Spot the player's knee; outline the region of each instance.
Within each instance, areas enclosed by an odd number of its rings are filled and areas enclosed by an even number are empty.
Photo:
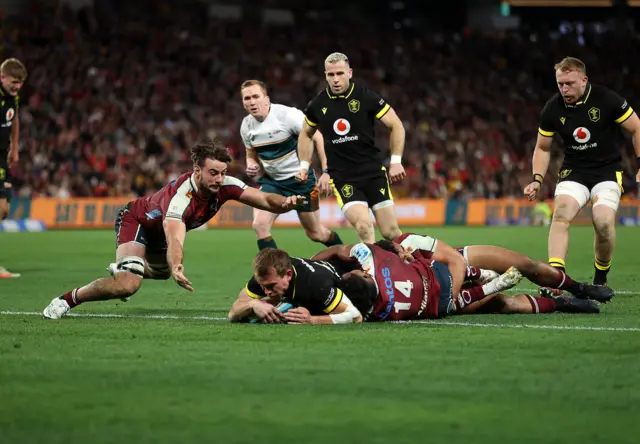
[[[252,226],[257,235],[260,239],[271,236],[271,228],[270,224],[264,222],[259,220],[254,220],[252,224]]]
[[[140,287],[142,283],[142,279],[138,276],[132,273],[126,272],[122,273],[118,273],[115,277],[117,284],[115,287],[116,295],[119,298],[128,297],[136,293]]]
[[[397,238],[402,235],[402,232],[399,227],[397,223],[395,223],[383,229],[381,229],[381,235],[386,239],[391,241]]]
[[[510,296],[503,294],[497,294],[492,301],[495,308],[495,312],[505,314],[517,313],[517,304],[514,298]]]
[[[600,240],[604,240],[612,238],[614,236],[615,228],[615,222],[608,219],[594,219],[593,224],[596,235]]]
[[[354,225],[354,227],[358,234],[361,239],[362,239],[369,236],[373,231],[373,225],[371,221],[369,220],[358,220]]]

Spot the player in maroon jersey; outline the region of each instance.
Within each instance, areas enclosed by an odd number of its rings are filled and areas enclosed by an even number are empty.
[[[217,138],[196,143],[191,149],[191,157],[194,167],[193,172],[185,173],[151,196],[137,199],[127,204],[118,214],[115,222],[116,240],[116,262],[108,267],[112,277],[98,279],[87,285],[74,289],[55,299],[42,311],[45,318],[58,319],[74,307],[84,302],[126,298],[132,295],[140,288],[143,278],[154,279],[166,279],[173,277],[177,284],[189,291],[193,291],[192,284],[186,276],[183,261],[183,248],[186,232],[204,224],[214,217],[227,200],[236,200],[253,207],[276,213],[285,213],[303,204],[303,196],[285,197],[260,191],[246,186],[242,181],[226,175],[231,157],[222,141]]]
[[[556,288],[567,291],[579,299],[591,299],[601,302],[608,302],[614,295],[614,291],[609,287],[597,285],[592,285],[575,281],[563,271],[555,268],[544,262],[533,259],[525,255],[501,247],[488,245],[473,245],[457,249],[463,256],[468,265],[468,278],[473,280],[480,274],[479,269],[493,270],[497,273],[503,272],[511,266],[515,265],[525,277],[535,284],[545,288]],[[438,242],[433,238],[412,233],[406,233],[392,241],[400,246],[401,250],[412,254],[417,257],[423,257],[425,250],[421,245],[426,244],[427,251],[432,242]],[[530,302],[533,312],[550,312],[556,310],[553,301],[563,303],[556,298],[550,298],[551,294],[547,292],[543,292],[547,300],[528,296],[529,300],[523,302],[526,307]],[[427,256],[432,254],[426,251]],[[513,305],[513,301],[508,302]]]

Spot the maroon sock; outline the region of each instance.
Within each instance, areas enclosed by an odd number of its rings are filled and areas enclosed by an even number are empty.
[[[549,313],[556,311],[557,307],[557,304],[555,300],[551,298],[545,298],[535,297],[530,295],[526,295],[528,299],[532,306],[533,312],[534,314]]]
[[[549,287],[568,291],[573,294],[579,293],[581,289],[580,288],[580,284],[576,282],[562,270],[556,269],[556,276],[553,282]]]
[[[479,268],[472,266],[467,266],[465,278],[465,280],[472,280],[474,281],[480,278],[481,274],[481,272]]]
[[[485,298],[486,296],[482,286],[475,286],[470,288],[461,290],[460,294],[457,299],[459,300],[457,305],[459,309],[464,307],[474,302]]]
[[[64,299],[66,301],[70,308],[74,308],[82,302],[77,299],[77,290],[79,289],[73,289],[73,290],[66,293],[60,298]]]

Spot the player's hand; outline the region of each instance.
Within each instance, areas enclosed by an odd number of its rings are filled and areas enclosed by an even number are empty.
[[[531,183],[525,187],[524,192],[525,196],[527,196],[528,200],[532,201],[534,201],[541,186],[542,185],[538,182],[533,182]]]
[[[195,291],[194,290],[190,282],[184,273],[184,265],[180,264],[172,268],[172,276],[178,285],[182,287],[191,292]]]
[[[307,309],[303,307],[296,307],[298,308],[293,308],[287,311],[284,316],[287,323],[292,324],[314,324],[312,317]]]
[[[390,182],[393,183],[397,182],[405,178],[406,176],[405,170],[403,166],[400,164],[391,164],[389,167],[389,174]]]
[[[19,160],[19,152],[17,148],[11,148],[8,154],[8,165],[10,169],[14,166],[16,166]]]
[[[300,183],[306,183],[308,180],[308,169],[306,168],[301,168],[297,174],[296,173],[295,179]]]
[[[297,195],[295,196],[290,196],[286,197],[285,201],[282,205],[282,209],[283,208],[290,210],[296,209],[298,207],[306,203],[306,196]]]
[[[253,313],[264,322],[267,323],[281,323],[284,318],[283,313],[279,311],[276,307],[264,301],[256,300],[252,305]]]
[[[318,191],[320,196],[327,196],[331,195],[330,177],[328,173],[323,173],[320,177],[318,181]]]
[[[260,166],[256,163],[250,163],[252,164],[248,164],[245,171],[248,177],[253,178],[255,178],[258,174],[260,170]]]

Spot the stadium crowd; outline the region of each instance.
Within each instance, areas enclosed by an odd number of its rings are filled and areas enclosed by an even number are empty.
[[[519,197],[531,174],[530,165],[541,107],[555,91],[552,65],[567,54],[584,59],[591,79],[624,95],[635,108],[640,79],[636,74],[640,59],[629,36],[584,29],[582,45],[574,32],[564,34],[547,29],[481,34],[464,29],[459,32],[381,30],[373,23],[347,17],[328,34],[324,21],[299,18],[297,26],[257,26],[253,21],[233,22],[210,18],[202,5],[133,0],[126,2],[98,2],[96,7],[75,11],[63,6],[53,9],[34,4],[27,15],[1,21],[1,56],[21,58],[30,72],[20,100],[21,157],[19,166],[12,170],[16,196],[84,196],[147,195],[190,167],[187,148],[197,137],[216,134],[226,139],[235,158],[230,173],[244,179],[244,150],[238,131],[244,113],[238,87],[246,78],[260,78],[268,84],[272,101],[302,108],[324,85],[322,61],[328,53],[338,50],[350,55],[356,81],[364,80],[388,100],[406,125],[407,141],[404,157],[408,178],[394,188],[395,195],[415,197]],[[636,160],[628,141],[626,187],[633,198],[636,188],[632,181]],[[546,178],[544,191],[548,197],[553,192],[555,177]],[[386,147],[386,131],[379,131],[379,142]],[[139,14],[141,1],[147,4],[146,14]]]

